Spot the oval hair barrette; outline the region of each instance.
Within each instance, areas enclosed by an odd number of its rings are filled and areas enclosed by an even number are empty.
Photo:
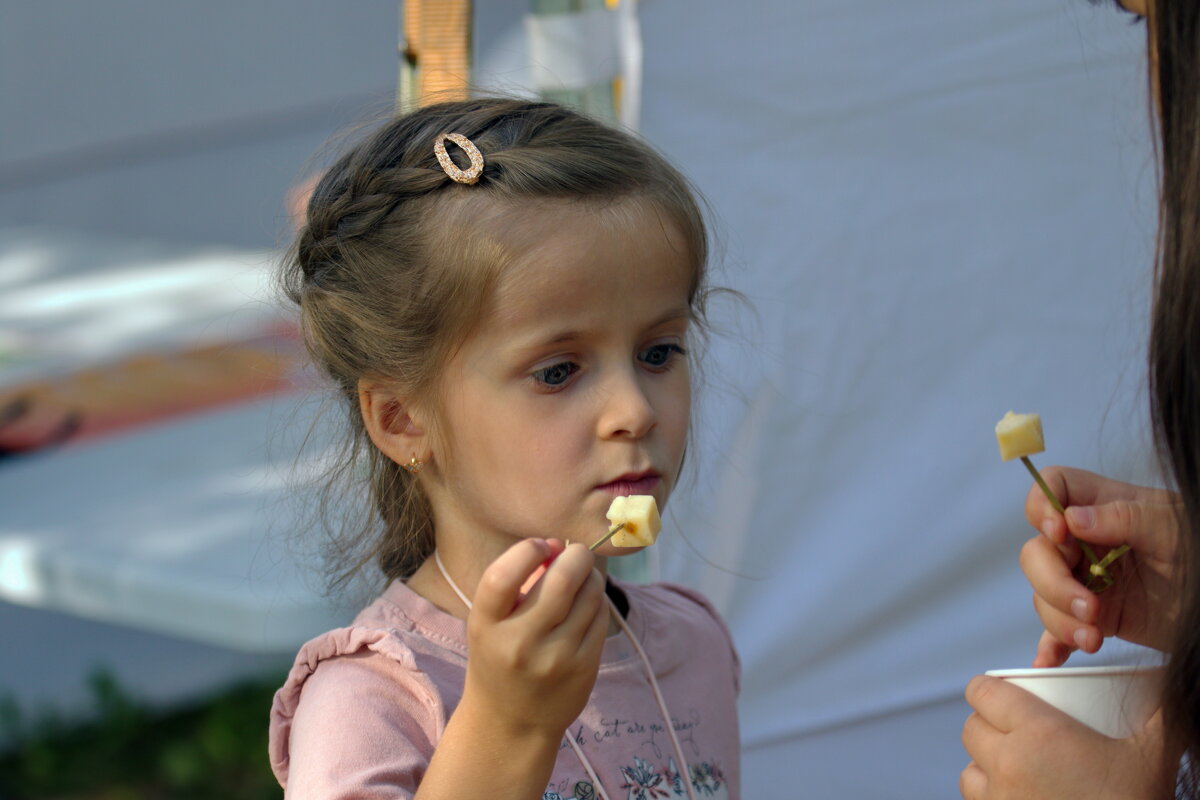
[[[435,139],[434,152],[437,159],[444,172],[453,180],[457,182],[470,185],[478,182],[483,171],[484,161],[482,154],[473,142],[465,136],[458,133],[449,132],[442,134]],[[448,155],[445,143],[447,139],[457,145],[470,158],[470,166],[465,170],[458,167]]]

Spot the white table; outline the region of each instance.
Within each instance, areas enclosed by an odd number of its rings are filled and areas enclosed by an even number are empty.
[[[239,675],[285,664],[305,639],[348,620],[358,598],[339,603],[324,597],[316,563],[298,555],[313,550],[295,538],[308,519],[310,489],[293,485],[323,454],[328,438],[323,427],[314,431],[308,461],[295,462],[301,440],[313,424],[314,406],[297,391],[184,415],[113,434],[0,461],[0,601],[0,635],[21,646],[0,649],[0,690],[26,699],[79,698],[83,675],[102,665],[149,696],[166,700]],[[241,338],[284,314],[271,300],[268,276],[273,255],[94,240],[44,232],[0,232],[0,388],[146,350]]]
[[[0,490],[4,497],[0,528],[0,598],[10,602],[143,629],[250,652],[292,652],[306,637],[345,621],[345,613],[320,595],[319,577],[298,563],[295,538],[304,505],[289,484],[297,435],[308,428],[312,417],[286,396],[174,420],[130,433],[0,462]]]

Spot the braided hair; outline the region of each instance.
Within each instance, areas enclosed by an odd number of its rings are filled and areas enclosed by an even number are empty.
[[[331,380],[348,429],[345,445],[327,480],[324,510],[334,508],[344,483],[358,484],[369,498],[359,519],[341,507],[326,515],[332,587],[337,588],[374,560],[387,580],[408,578],[434,551],[433,513],[417,479],[378,450],[368,437],[359,408],[359,380],[385,381],[402,396],[435,401],[440,370],[479,319],[496,280],[506,266],[506,252],[482,230],[495,211],[549,202],[604,203],[634,197],[645,200],[679,228],[687,243],[695,266],[688,297],[697,320],[703,323],[708,232],[696,196],[686,180],[657,153],[635,137],[556,104],[509,99],[485,98],[431,105],[385,123],[339,158],[323,175],[311,195],[303,225],[282,267],[284,294],[298,306],[306,345],[313,362]],[[456,183],[436,160],[433,143],[450,131],[467,137],[482,153],[485,165],[478,184]],[[448,154],[461,169],[466,167],[466,154],[452,145]]]

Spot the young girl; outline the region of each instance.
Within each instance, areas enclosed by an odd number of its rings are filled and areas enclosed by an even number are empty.
[[[606,511],[615,495],[653,495],[663,507],[678,479],[690,425],[689,343],[704,320],[706,237],[702,216],[684,178],[635,138],[552,104],[477,99],[428,107],[386,125],[340,159],[317,185],[285,276],[314,358],[333,379],[350,412],[352,449],[367,465],[377,533],[372,555],[390,584],[350,625],[305,644],[272,709],[269,753],[287,798],[647,798],[739,797],[738,663],[728,631],[707,601],[679,585],[630,585],[605,577],[607,558],[630,552],[605,543],[594,554],[586,547],[607,533]]]

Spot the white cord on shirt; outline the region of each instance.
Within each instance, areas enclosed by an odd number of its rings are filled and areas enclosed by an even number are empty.
[[[696,800],[688,766],[662,694],[647,655],[639,641],[611,599],[606,592],[606,599],[620,627],[641,659],[677,756],[679,760],[680,775],[690,800]],[[579,745],[568,732],[565,738],[576,754],[592,782],[593,786],[604,800],[611,800],[601,783],[593,767]],[[450,576],[441,559],[439,554],[435,549],[434,556],[437,566],[451,588],[469,610],[473,607],[473,603],[465,595]]]

